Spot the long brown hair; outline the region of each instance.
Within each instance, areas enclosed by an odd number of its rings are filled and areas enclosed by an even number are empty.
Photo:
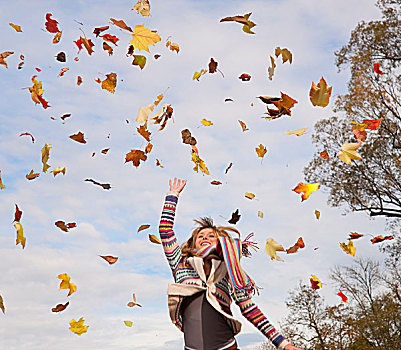
[[[192,232],[191,236],[181,247],[182,256],[185,260],[189,257],[194,255],[194,252],[196,241],[197,236],[202,229],[211,228],[216,233],[218,237],[231,237],[230,233],[226,231],[232,231],[236,233],[240,236],[240,231],[234,227],[230,226],[215,226],[212,218],[208,217],[202,217],[198,219],[194,219],[194,222],[198,225]]]

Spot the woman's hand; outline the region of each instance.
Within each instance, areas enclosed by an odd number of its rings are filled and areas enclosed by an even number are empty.
[[[184,188],[186,184],[187,180],[180,180],[179,178],[177,182],[177,178],[174,178],[174,181],[172,185],[172,181],[170,178],[169,183],[170,187],[170,191],[174,191],[178,193],[179,194]]]
[[[284,349],[287,350],[303,350],[299,348],[290,344],[289,344],[287,345],[286,345]]]

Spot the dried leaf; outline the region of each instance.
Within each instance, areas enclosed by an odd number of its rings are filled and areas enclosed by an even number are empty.
[[[217,70],[218,63],[212,58],[211,58],[209,63],[208,65],[209,73],[213,73],[212,74],[216,72]]]
[[[201,172],[207,175],[209,175],[210,174],[203,160],[199,157],[198,153],[193,150],[191,150],[191,154],[192,156],[191,160],[193,161],[195,165],[193,169],[194,171],[198,172],[199,168],[201,171]],[[193,147],[195,147],[194,145]]]
[[[250,75],[246,73],[242,73],[238,78],[242,80],[243,81],[248,81],[252,78],[251,77]]]
[[[94,52],[92,48],[94,45],[91,39],[87,39],[83,37],[79,36],[81,37],[76,41],[73,42],[77,45],[77,46],[79,50],[78,53],[82,50],[82,46],[83,44],[89,55],[90,55]]]
[[[157,112],[155,116],[151,118],[153,120],[152,124],[158,124],[160,125],[159,130],[160,131],[164,129],[168,120],[172,117],[173,111],[173,109],[170,104],[164,103],[161,109]]]
[[[271,258],[271,260],[283,261],[277,254],[276,252],[279,251],[284,251],[284,248],[272,238],[268,238],[266,241],[265,253],[269,255]]]
[[[111,189],[111,185],[109,184],[102,184],[92,179],[85,179],[84,181],[92,182],[93,184],[101,186],[102,188],[106,190],[110,190]]]
[[[359,148],[361,144],[359,143],[344,143],[342,146],[338,156],[340,160],[348,164],[351,164],[351,160],[356,159],[362,159],[361,155],[355,150]]]
[[[57,276],[57,278],[62,280],[60,283],[59,290],[64,289],[69,289],[69,292],[67,296],[69,296],[75,292],[76,292],[77,288],[76,285],[70,282],[70,277],[68,276],[69,275],[65,273]]]
[[[381,71],[380,67],[380,63],[378,62],[377,62],[375,64],[374,62],[373,68],[373,72],[380,75],[387,74],[385,73],[382,71]]]
[[[132,327],[133,323],[132,321],[126,320],[124,321],[123,321],[126,326],[128,327]]]
[[[14,24],[10,22],[9,25],[13,28],[18,32],[22,32],[21,26],[20,25]]]
[[[32,169],[29,174],[26,175],[26,177],[28,180],[32,180],[38,177],[39,175],[39,173],[34,173],[34,170]],[[0,187],[1,189],[1,184]]]
[[[255,194],[251,193],[245,192],[245,197],[252,200],[254,197],[255,199]]]
[[[191,145],[196,145],[197,142],[195,138],[192,136],[190,131],[188,130],[190,129],[185,129],[181,131],[181,132],[183,143]]]
[[[56,57],[56,60],[60,62],[66,62],[66,54],[63,52],[59,52]]]
[[[205,126],[209,126],[213,125],[213,122],[211,121],[205,120],[207,119],[202,119],[201,122],[201,124]]]
[[[265,146],[261,144],[256,148],[255,149],[258,156],[259,157],[263,158],[267,152],[267,150]]]
[[[355,129],[354,128],[353,133],[355,137],[358,142],[358,143],[365,142],[367,138],[367,132],[364,130]]]
[[[310,99],[314,107],[315,106],[326,107],[329,103],[330,95],[331,97],[332,87],[328,87],[326,82],[323,77],[322,77],[317,85],[313,82],[312,81],[312,86],[309,93]]]
[[[80,86],[81,85],[83,81],[81,76],[77,76],[77,85]]]
[[[122,29],[126,30],[130,32],[133,32],[132,28],[127,25],[123,20],[116,20],[112,18],[110,18],[110,21],[115,25]]]
[[[263,218],[264,215],[262,211],[259,210],[257,214],[259,216],[257,217]]]
[[[348,244],[342,243],[340,243],[340,247],[344,250],[343,251],[350,255],[355,256],[356,250],[356,249],[353,245],[353,244],[352,240],[349,240]]]
[[[55,176],[60,173],[63,173],[61,174],[65,175],[65,167],[57,167],[53,170],[49,172],[52,173],[53,173],[54,177]]]
[[[296,253],[301,247],[301,249],[305,247],[304,241],[303,241],[302,237],[299,237],[299,238],[295,244],[295,245],[285,250],[287,254]]]
[[[21,218],[23,212],[19,209],[17,203],[16,205],[15,203],[16,207],[14,215],[14,221],[12,222],[20,222]]]
[[[222,182],[214,180],[210,182],[212,183],[210,184],[215,185],[221,185],[222,183]]]
[[[139,232],[147,229],[151,226],[148,224],[143,224],[138,228],[137,233],[139,233]]]
[[[231,162],[225,170],[225,174],[227,174],[228,170],[232,167],[233,163]]]
[[[69,229],[77,227],[75,222],[67,223],[67,224],[63,221],[60,220],[55,222],[55,225],[63,231],[65,232],[69,232]]]
[[[46,15],[46,19],[45,26],[46,30],[51,33],[56,33],[60,32],[60,31],[57,26],[58,22],[56,20],[52,19],[51,18],[52,14],[51,13],[47,13]]]
[[[113,35],[109,34],[104,34],[104,35],[99,36],[103,38],[103,40],[110,42],[117,46],[117,42],[119,39],[119,38]]]
[[[131,150],[130,152],[126,154],[125,161],[125,163],[131,161],[132,161],[133,166],[137,167],[140,165],[140,161],[146,161],[147,157],[147,156],[143,151],[139,150]]]
[[[20,242],[23,249],[25,248],[26,240],[26,239],[23,234],[23,229],[22,225],[18,222],[15,222],[14,225],[15,229],[16,227],[17,233],[16,244],[17,246]]]
[[[3,298],[0,294],[0,308],[2,311],[4,315],[5,313],[5,308]]]
[[[102,27],[96,27],[93,32],[93,34],[97,35],[96,36],[97,38],[100,34],[101,33],[106,30],[109,29],[109,26],[104,26]]]
[[[281,54],[282,62],[283,64],[288,61],[289,61],[290,65],[292,62],[292,53],[286,48],[281,49],[280,47],[276,47],[275,50],[275,56],[278,58]]]
[[[160,240],[154,235],[153,234],[149,234],[149,238],[150,242],[157,244],[161,244]]]
[[[391,240],[395,238],[392,236],[384,236],[384,237],[381,235],[379,235],[370,240],[372,244],[379,243],[385,240]]]
[[[108,73],[110,74],[106,74],[106,79],[102,81],[101,85],[102,89],[105,89],[110,92],[114,94],[117,82],[117,74],[115,73]]]
[[[235,224],[238,222],[241,216],[239,213],[239,209],[235,209],[237,210],[231,214],[231,218],[232,219],[228,220],[228,223]]]
[[[57,304],[53,309],[52,307],[52,312],[60,312],[66,309],[69,304],[69,302],[65,303],[67,304]]]
[[[258,96],[264,103],[268,104],[272,104],[276,106],[276,109],[272,109],[267,106],[267,114],[271,117],[262,117],[268,120],[277,119],[283,115],[287,115],[291,116],[291,108],[298,102],[294,99],[287,95],[281,92],[281,97]]]
[[[352,232],[349,234],[349,238],[348,239],[350,240],[357,239],[364,236],[364,234],[360,234],[356,232]]]
[[[156,166],[158,166],[162,168],[163,168],[165,167],[161,165],[160,161],[156,158]]]
[[[321,215],[320,211],[316,210],[315,211],[315,215],[317,220],[321,219],[320,218],[320,214]]]
[[[147,121],[145,121],[145,123],[137,128],[138,133],[143,137],[147,140],[146,141],[150,142],[150,137],[151,133],[147,128]]]
[[[176,51],[177,55],[178,54],[180,49],[178,44],[176,43],[172,43],[169,41],[167,41],[166,46],[167,47],[172,51]]]
[[[329,155],[327,151],[325,150],[321,152],[320,152],[319,156],[323,159],[328,159],[329,157]]]
[[[243,28],[242,28],[245,33],[252,34],[256,34],[250,29],[252,28],[256,25],[255,23],[249,20],[249,18],[252,13],[248,13],[244,15],[239,15],[228,17],[226,17],[220,20],[220,22],[234,21],[238,23],[243,24]]]
[[[62,68],[58,75],[58,77],[63,76],[65,72],[69,70],[69,69],[67,66],[66,68]]]
[[[69,324],[71,324],[70,325],[69,329],[74,333],[78,335],[83,335],[81,334],[86,333],[89,327],[90,326],[85,326],[83,325],[84,321],[83,317],[82,317],[77,321],[74,319],[71,320]]]
[[[271,62],[269,67],[268,68],[269,80],[272,80],[276,66],[274,58],[271,56],[270,55],[270,60]]]
[[[240,120],[237,121],[240,123],[240,124],[242,128],[243,133],[244,132],[248,130],[249,130],[246,125],[245,123]]]
[[[5,62],[5,58],[6,58],[10,55],[14,54],[14,52],[12,51],[6,51],[0,54],[0,65],[4,65],[7,69],[8,67],[6,60]]]
[[[306,134],[306,132],[307,128],[302,128],[292,131],[287,131],[284,133],[288,135],[292,135],[294,134],[298,136],[300,136]]]
[[[301,200],[302,201],[306,200],[310,195],[313,192],[319,189],[320,183],[321,182],[316,183],[312,183],[306,184],[301,182],[291,191],[293,191],[299,194],[302,193]]]
[[[145,148],[145,153],[148,154],[150,153],[153,147],[154,146],[150,143],[149,142]]]
[[[110,256],[112,255],[104,256],[99,255],[99,257],[103,258],[106,261],[111,265],[117,262],[118,258],[119,257]]]
[[[133,34],[132,33],[133,38],[130,42],[131,45],[135,48],[140,50],[144,50],[150,52],[149,49],[149,45],[153,45],[161,40],[160,36],[158,35],[156,31],[151,31],[142,25],[136,25]]]
[[[192,80],[195,80],[195,78],[198,82],[200,77],[208,72],[206,69],[201,69],[199,72],[195,71],[194,76],[193,74]]]
[[[145,56],[141,55],[133,55],[134,57],[134,61],[133,59],[132,65],[136,65],[140,67],[141,70],[145,67],[146,63],[147,60]]]
[[[1,169],[0,172],[0,190],[7,188],[6,187],[3,183],[1,177]]]
[[[50,166],[50,165],[47,164],[48,161],[50,156],[49,151],[50,153],[51,146],[46,144],[45,145],[41,150],[42,154],[42,162],[43,166],[42,170],[43,172],[47,172],[47,171]]]
[[[340,292],[336,294],[341,297],[342,302],[346,303],[348,301],[348,297],[346,296],[340,291]]]
[[[321,282],[315,275],[311,275],[312,277],[311,279],[310,277],[311,288],[315,290],[320,288],[322,287],[322,283]]]
[[[57,32],[53,38],[53,44],[56,44],[60,42],[62,34],[62,31],[58,31],[60,32]]]
[[[151,16],[150,15],[150,4],[148,0],[138,0],[134,7],[133,6],[132,10],[136,10],[138,14],[140,14],[145,17]]]
[[[108,53],[110,57],[113,53],[113,48],[105,42],[103,42],[103,50],[108,52]]]
[[[71,138],[71,139],[80,143],[81,143],[85,144],[86,142],[85,138],[84,140],[84,135],[83,133],[79,131],[77,134],[70,135],[69,138]]]

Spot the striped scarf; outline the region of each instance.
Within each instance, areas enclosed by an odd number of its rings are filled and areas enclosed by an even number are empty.
[[[244,252],[243,245],[240,240],[236,238],[234,239],[230,237],[218,237],[218,244],[206,246],[194,251],[196,256],[208,260],[212,259],[223,260],[225,263],[232,286],[236,289],[240,289],[245,290],[249,295],[258,291],[255,283],[240,266],[240,259]]]

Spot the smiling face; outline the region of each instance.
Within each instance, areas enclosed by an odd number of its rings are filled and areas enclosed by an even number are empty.
[[[195,244],[195,249],[199,249],[205,246],[206,245],[212,245],[217,244],[218,240],[218,237],[216,232],[211,228],[205,228],[200,231],[196,237]]]

